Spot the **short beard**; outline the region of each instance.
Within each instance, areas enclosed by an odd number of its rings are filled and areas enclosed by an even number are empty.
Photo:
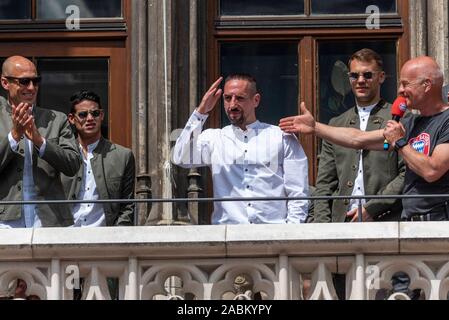
[[[228,115],[230,114],[226,114],[231,124],[235,126],[239,126],[244,124],[246,119],[245,118],[243,114],[238,118],[236,119],[237,118],[232,118]]]

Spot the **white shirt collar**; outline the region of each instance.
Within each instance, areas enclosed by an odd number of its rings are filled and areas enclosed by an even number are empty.
[[[98,145],[100,140],[101,139],[97,140],[97,141],[93,143],[88,145],[87,147],[87,151],[88,153],[92,153]],[[79,144],[80,150],[83,150],[83,148],[81,144]]]
[[[380,102],[375,102],[377,103],[368,106],[360,107],[358,104],[357,106],[359,113],[370,113],[375,106],[378,106],[376,105]]]

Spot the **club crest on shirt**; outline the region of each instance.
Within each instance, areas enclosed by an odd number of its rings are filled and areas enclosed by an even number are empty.
[[[416,137],[409,140],[409,143],[412,147],[414,149],[420,153],[422,153],[426,155],[429,155],[430,147],[430,135],[427,133],[422,133]]]

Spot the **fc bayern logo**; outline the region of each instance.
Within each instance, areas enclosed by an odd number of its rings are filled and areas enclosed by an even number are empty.
[[[430,135],[427,133],[421,133],[421,134],[417,136],[417,137],[410,140],[409,143],[415,150],[428,156],[430,152]]]

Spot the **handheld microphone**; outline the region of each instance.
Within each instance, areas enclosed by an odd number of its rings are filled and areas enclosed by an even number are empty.
[[[406,101],[405,97],[400,96],[395,99],[391,108],[392,120],[397,121],[399,121],[403,116],[407,108]],[[385,138],[383,148],[386,152],[389,148],[389,143]]]

